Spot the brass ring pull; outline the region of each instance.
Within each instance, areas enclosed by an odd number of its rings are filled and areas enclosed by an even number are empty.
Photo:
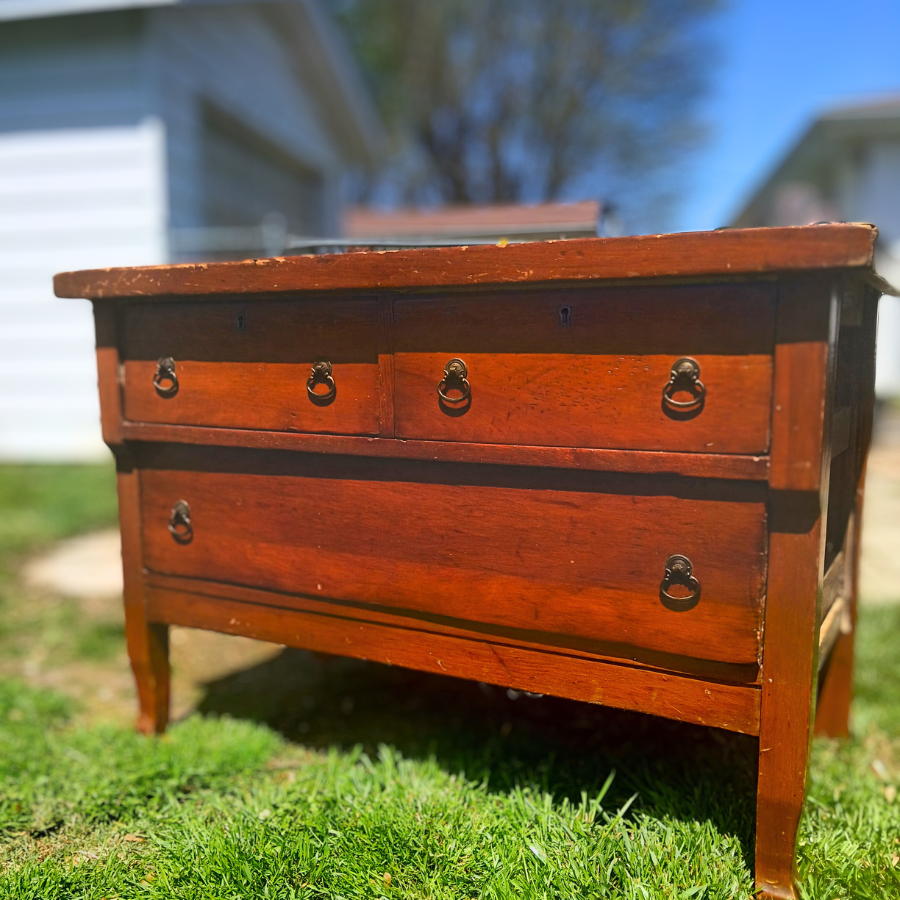
[[[178,543],[183,545],[191,542],[193,538],[193,530],[190,515],[190,509],[188,503],[183,500],[179,500],[174,505],[169,516],[168,529],[174,540]]]
[[[158,395],[164,398],[170,398],[177,394],[179,388],[179,384],[175,371],[175,362],[173,358],[159,358],[156,371],[153,378],[153,385]]]
[[[679,554],[670,556],[666,561],[664,577],[660,585],[660,601],[668,608],[675,611],[685,611],[694,607],[699,601],[701,588],[699,580],[693,575],[692,564],[688,558]],[[677,597],[668,591],[674,585],[679,585],[687,589],[689,593],[685,596]]]
[[[674,411],[685,412],[699,409],[703,404],[705,399],[706,387],[700,379],[700,366],[694,359],[685,357],[677,360],[671,368],[670,379],[663,389],[663,400],[665,405]],[[673,396],[679,390],[689,391],[692,395],[691,399],[682,401],[675,400]]]
[[[336,384],[332,374],[332,366],[329,360],[317,360],[312,367],[311,374],[307,382],[307,390],[310,401],[318,405],[326,405],[332,401],[336,395]],[[325,393],[318,393],[314,388],[319,384],[325,384],[328,389]]]
[[[471,388],[467,378],[467,367],[461,359],[455,358],[449,361],[445,368],[442,380],[438,383],[437,391],[442,402],[452,405],[460,405],[468,401],[471,394]],[[451,397],[445,392],[451,388],[455,388],[460,391],[460,397]]]

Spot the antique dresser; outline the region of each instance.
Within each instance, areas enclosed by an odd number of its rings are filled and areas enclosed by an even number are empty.
[[[56,294],[94,301],[103,431],[118,466],[128,648],[139,688],[142,730],[164,730],[169,699],[167,627],[172,622],[638,711],[759,736],[755,879],[766,897],[795,897],[793,863],[811,733],[846,734],[850,698],[861,494],[872,421],[876,306],[884,286],[873,271],[874,227],[836,224],[793,228],[340,254],[60,274]]]

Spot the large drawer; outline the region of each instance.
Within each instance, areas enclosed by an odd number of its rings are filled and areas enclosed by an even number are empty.
[[[375,604],[421,617],[434,617],[520,633],[531,641],[599,647],[626,657],[634,647],[685,657],[741,664],[757,663],[764,589],[766,530],[763,485],[569,471],[246,451],[204,451],[204,462],[176,469],[164,462],[140,472],[144,565],[152,572],[218,581],[353,603]],[[668,559],[677,553],[689,558],[701,592],[696,604],[663,603],[660,590]],[[172,511],[180,500],[187,504],[190,527]],[[686,584],[668,588],[673,597],[689,593]]]
[[[395,416],[397,437],[487,443],[758,454],[768,451],[774,336],[774,290],[768,286],[722,286],[580,291],[404,298],[395,301]],[[465,364],[471,395],[466,399],[460,378],[451,378],[442,386],[451,403],[444,403],[437,394],[447,363],[456,358]],[[672,367],[685,358],[684,369],[673,382]],[[698,370],[700,386],[691,377]]]
[[[158,302],[129,306],[123,311],[124,415],[130,421],[302,432],[350,434],[377,434],[379,429],[377,326],[376,301],[361,299],[336,302],[314,300],[294,301],[162,303]],[[329,363],[335,396],[328,397],[332,386],[323,374],[310,385],[317,398],[310,397],[307,386],[316,361]],[[177,384],[166,372],[160,373],[161,360],[170,359]]]

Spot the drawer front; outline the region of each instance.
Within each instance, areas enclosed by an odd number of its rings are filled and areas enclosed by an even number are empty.
[[[346,300],[339,303],[315,300],[241,303],[158,303],[129,306],[124,310],[122,351],[125,362],[124,415],[129,421],[286,431],[351,434],[377,434],[379,429],[377,323],[375,300]],[[332,385],[323,371],[310,385],[317,398],[310,398],[307,387],[315,361],[330,362],[335,396],[328,398]],[[170,378],[157,375],[160,359],[172,359],[178,390]]]
[[[155,469],[141,471],[144,564],[152,572],[227,582],[341,601],[373,604],[420,617],[436,617],[519,634],[526,640],[628,656],[630,647],[719,662],[750,664],[758,660],[765,563],[765,504],[757,486],[739,483],[716,488],[726,493],[711,496],[709,483],[649,477],[652,488],[670,489],[669,495],[651,494],[647,479],[576,472],[285,454],[280,463],[267,463],[268,475],[241,470],[206,472]],[[660,590],[668,558],[675,554],[687,556],[699,581],[699,602],[687,609],[662,603]],[[186,533],[177,541],[169,532],[170,515],[178,500],[189,504],[190,535],[176,517],[175,529]],[[688,587],[672,584],[669,593],[684,596]]]
[[[488,296],[470,295],[427,299],[398,299],[395,304],[395,418],[398,437],[470,442],[727,453],[765,453],[768,449],[774,336],[774,300],[770,287],[722,286],[697,288],[635,289]],[[464,361],[471,394],[465,399],[461,379],[451,377],[442,385],[451,402],[443,402],[437,393],[446,366],[454,357]],[[670,385],[673,365],[684,357],[699,368],[699,387],[687,370]]]

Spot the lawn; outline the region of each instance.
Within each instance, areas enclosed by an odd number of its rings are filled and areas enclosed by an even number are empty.
[[[274,660],[210,685],[198,712],[172,727],[165,739],[143,739],[123,725],[91,721],[66,697],[11,678],[0,684],[0,897],[33,900],[297,898],[726,898],[751,896],[754,742],[741,736],[363,663],[323,659],[288,650]],[[800,866],[805,898],[882,898],[900,896],[900,676],[896,649],[900,628],[900,604],[862,610],[853,741],[818,741],[813,749],[809,798],[801,833]],[[59,640],[60,616],[23,613],[14,574],[22,555],[61,536],[115,521],[110,469],[0,469],[0,621],[18,623],[0,633],[0,652],[17,653],[24,640]],[[67,653],[98,653],[96,642],[78,640],[78,617],[65,626]]]

